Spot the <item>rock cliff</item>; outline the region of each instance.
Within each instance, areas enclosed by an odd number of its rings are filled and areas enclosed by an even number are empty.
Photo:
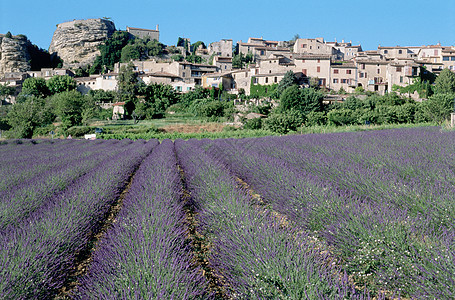
[[[2,78],[5,73],[12,72],[24,72],[30,70],[31,66],[31,59],[29,51],[31,44],[29,40],[25,36],[19,35],[17,36],[7,37],[3,34],[0,34],[0,78]]]
[[[76,20],[59,24],[58,24],[53,36],[49,49],[49,53],[58,55],[63,61],[65,67],[75,67],[84,66],[93,63],[96,56],[100,54],[98,46],[111,36],[115,30],[115,26],[113,22],[105,19],[88,19],[86,20]]]

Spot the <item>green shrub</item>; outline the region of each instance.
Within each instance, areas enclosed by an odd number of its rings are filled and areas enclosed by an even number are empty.
[[[269,130],[276,133],[285,134],[292,131],[295,131],[304,124],[305,118],[299,111],[293,110],[289,110],[284,113],[277,113],[271,114],[268,118],[264,120],[264,129]]]
[[[337,125],[335,126],[348,125],[357,124],[357,117],[353,110],[343,108],[341,109],[334,109],[330,110],[327,114],[327,120],[329,125]]]
[[[66,130],[67,135],[71,135],[73,137],[81,137],[85,135],[86,134],[94,133],[95,132],[95,128],[90,127],[86,126],[76,126],[70,128]]]
[[[253,118],[255,119],[250,119],[245,122],[243,128],[245,129],[249,129],[254,130],[261,129],[262,127],[262,119],[260,118]]]
[[[321,125],[325,125],[327,122],[327,116],[322,112],[311,112],[306,115],[306,126],[312,126]]]

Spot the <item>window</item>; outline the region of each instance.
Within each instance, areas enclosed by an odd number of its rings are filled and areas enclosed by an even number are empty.
[[[320,63],[320,59],[318,59],[317,62]]]
[[[317,71],[319,74],[320,70],[320,67],[318,65],[317,67]]]
[[[338,83],[338,79],[336,78],[334,78],[333,81],[333,83]]]
[[[397,67],[396,70],[396,72],[402,72],[402,67]]]
[[[388,50],[384,50],[384,54],[388,54]]]
[[[274,82],[277,83],[277,77],[274,77]]]
[[[380,69],[377,69],[377,74],[380,74]]]
[[[346,74],[351,74],[351,70],[346,70]]]
[[[268,77],[265,78],[265,83],[268,83]]]
[[[307,46],[307,44],[301,44],[301,48],[306,48]]]
[[[451,61],[455,61],[455,56],[452,56],[451,59]]]
[[[360,72],[359,75],[360,78],[364,78],[364,73]]]
[[[334,74],[339,74],[339,70],[338,69],[334,69]]]
[[[182,75],[182,77],[185,77],[185,72],[183,72]]]
[[[403,83],[403,76],[400,76],[400,83]]]
[[[253,83],[256,84],[258,83],[258,78],[254,77],[253,78]]]
[[[341,83],[347,83],[347,79],[341,79]]]
[[[365,64],[361,64],[361,69],[365,69]]]
[[[307,75],[307,69],[302,69],[302,73],[305,75]]]
[[[434,55],[438,55],[438,50],[434,50]]]

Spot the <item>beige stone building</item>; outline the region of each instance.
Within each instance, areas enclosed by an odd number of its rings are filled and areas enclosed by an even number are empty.
[[[386,79],[386,70],[389,63],[385,58],[385,57],[376,51],[366,51],[359,55],[353,60],[357,68],[358,75],[357,78],[357,85],[362,87],[366,90],[376,92],[383,94],[389,91],[389,88]]]
[[[331,45],[325,43],[323,38],[317,38],[315,39],[297,39],[294,45],[293,52],[297,54],[306,54],[323,55],[327,55],[337,57],[337,50]]]
[[[350,93],[354,92],[354,91],[357,86],[357,68],[354,62],[349,62],[347,63],[331,63],[331,71],[330,80],[327,86],[330,90],[338,91],[342,88],[345,91]]]
[[[214,56],[213,58],[212,65],[216,66],[221,72],[228,72],[232,70],[232,57]]]
[[[208,54],[211,55],[215,55],[223,57],[232,57],[233,42],[232,39],[223,39],[219,41],[209,44],[208,49]]]
[[[149,74],[147,73],[164,72],[169,73],[179,77],[187,84],[202,85],[202,75],[206,73],[214,73],[218,71],[217,66],[202,64],[197,64],[186,62],[158,62],[155,60],[149,60],[145,61],[132,61],[136,71],[140,73]],[[128,65],[125,63],[117,63],[115,66],[115,71],[118,72],[123,65]]]
[[[398,46],[394,47],[387,47],[379,46],[377,51],[386,58],[393,59],[417,59],[417,54],[412,51],[407,47],[402,47]]]
[[[130,27],[126,26],[126,31],[132,35],[136,36],[137,37],[145,39],[148,38],[151,40],[155,40],[159,41],[159,27],[157,24],[155,30],[138,28]]]
[[[118,73],[111,72],[105,74],[97,75],[93,75],[89,77],[80,77],[75,79],[77,86],[78,91],[83,94],[87,94],[90,90],[94,90],[117,91],[117,81]]]
[[[331,68],[331,59],[332,55],[328,55],[320,54],[321,55],[313,54],[294,55],[294,62],[295,66],[294,73],[298,72],[302,72],[305,77],[310,78],[317,78],[320,86],[326,86],[330,82]]]
[[[442,60],[443,68],[447,68],[453,71],[455,71],[455,47],[451,46],[453,47],[447,47],[443,49],[442,50]]]
[[[222,89],[228,91],[232,90],[233,78],[231,73],[214,73],[212,74],[207,74],[202,76],[202,86],[205,88],[224,88]]]
[[[238,42],[239,52],[245,55],[249,53],[253,54],[254,60],[257,61],[268,58],[274,55],[290,55],[291,52],[288,48],[282,47],[280,42],[276,41],[268,41],[261,38],[251,38],[251,36],[246,44],[241,41]]]

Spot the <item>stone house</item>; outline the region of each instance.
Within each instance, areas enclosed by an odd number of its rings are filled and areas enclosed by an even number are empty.
[[[443,68],[447,68],[453,71],[455,71],[455,47],[447,47],[443,49],[442,50],[442,60]]]
[[[335,59],[338,51],[331,45],[325,43],[323,38],[317,38],[315,39],[297,39],[294,45],[293,52],[297,54],[304,54],[325,55],[334,56]]]
[[[232,57],[214,56],[213,58],[212,65],[216,66],[221,72],[228,72],[232,70]]]
[[[239,52],[245,55],[249,53],[253,54],[255,61],[261,60],[269,57],[275,54],[280,54],[284,55],[286,54],[290,54],[290,49],[280,46],[280,42],[276,41],[268,41],[261,38],[251,38],[251,36],[246,44],[241,41],[238,42]]]
[[[294,72],[302,72],[305,77],[307,77],[307,84],[310,77],[318,78],[318,84],[321,86],[326,86],[330,80],[331,71],[331,59],[332,55],[326,54],[303,54],[301,55],[294,55],[294,61],[295,67]]]
[[[76,76],[75,75],[72,70],[68,69],[58,68],[43,68],[39,71],[27,71],[29,77],[36,77],[43,78],[47,80],[56,75],[58,75],[62,76],[67,75],[72,77]]]
[[[186,62],[178,62],[174,61],[170,62],[158,62],[155,60],[149,60],[145,61],[132,61],[134,66],[135,70],[141,74],[143,73],[145,74],[159,72],[164,72],[172,74],[181,78],[187,84],[202,85],[202,75],[206,73],[214,73],[218,71],[217,66],[210,65],[204,64],[197,64]],[[115,71],[118,72],[123,65],[127,65],[127,63],[117,63],[115,66]]]
[[[143,81],[146,84],[164,84],[172,86],[176,91],[185,93],[194,89],[195,87],[195,83],[187,83],[180,77],[176,75],[170,73],[164,72],[157,72],[153,73],[145,73],[139,75],[139,79]]]
[[[78,91],[83,94],[87,94],[90,90],[94,90],[117,91],[117,81],[118,73],[112,72],[104,74],[98,75],[93,75],[89,77],[80,77],[75,79],[77,86]]]
[[[159,25],[156,25],[156,30],[138,28],[130,27],[126,26],[126,31],[132,35],[141,38],[148,38],[151,40],[155,40],[159,41]]]
[[[381,54],[376,51],[367,51],[353,59],[357,69],[358,75],[357,87],[358,86],[365,88],[363,89],[383,94],[390,90],[386,80],[386,70],[389,63]]]
[[[344,91],[351,93],[353,92],[357,86],[357,69],[356,65],[352,62],[346,63],[331,63],[331,69],[330,80],[327,87],[332,90],[339,91],[342,87]]]
[[[229,91],[232,89],[233,79],[231,73],[214,73],[212,74],[206,74],[202,76],[202,86],[205,88],[223,88],[223,90]]]
[[[406,86],[413,83],[413,79],[419,75],[419,69],[420,65],[414,62],[415,61],[410,59],[408,60],[395,60],[390,62],[386,67],[386,81],[390,88],[390,89],[395,85],[402,86]]]
[[[444,48],[439,44],[437,45],[432,45],[424,46],[420,47],[420,48],[417,54],[419,60],[425,61],[433,63],[442,63],[442,51]]]
[[[393,59],[417,59],[417,54],[412,51],[407,47],[402,47],[398,46],[394,47],[386,47],[378,46],[378,50],[377,51],[386,58]]]
[[[224,57],[232,57],[233,42],[232,39],[223,39],[219,41],[209,44],[208,49],[208,54],[210,55],[214,55]]]

